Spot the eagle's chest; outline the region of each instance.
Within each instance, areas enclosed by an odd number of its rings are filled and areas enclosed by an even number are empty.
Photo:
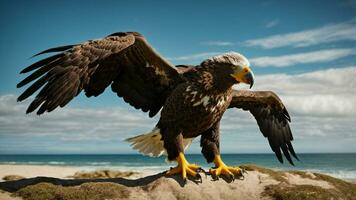
[[[229,97],[230,96],[225,93],[219,94],[209,94],[202,92],[197,91],[199,90],[192,90],[188,87],[184,95],[184,104],[186,105],[190,105],[191,109],[196,110],[198,110],[205,113],[212,113],[210,114],[218,113],[221,111],[226,110],[226,106],[230,101]]]
[[[223,93],[215,94],[211,94],[200,91],[190,86],[188,86],[183,94],[184,98],[184,106],[189,114],[188,118],[193,122],[194,126],[193,128],[195,133],[199,133],[204,131],[209,128],[220,119],[223,114],[226,110],[231,100],[231,96],[228,91]],[[188,131],[194,131],[190,130]]]

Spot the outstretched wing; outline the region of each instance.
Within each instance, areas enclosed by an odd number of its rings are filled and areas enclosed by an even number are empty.
[[[291,142],[293,138],[290,128],[289,123],[291,120],[289,115],[285,107],[282,102],[276,94],[272,92],[268,91],[259,91],[233,90],[233,97],[229,108],[240,108],[244,110],[248,110],[255,118],[262,134],[267,138],[272,149],[275,153],[279,161],[283,164],[283,160],[281,150],[282,150],[286,158],[290,163],[290,164],[294,165],[290,155],[290,153],[298,160],[292,145]]]
[[[83,90],[84,90],[87,97],[100,95],[110,84],[113,91],[131,105],[137,109],[141,109],[145,112],[149,112],[150,117],[154,116],[160,109],[169,93],[179,79],[179,76],[176,68],[164,59],[149,45],[141,34],[134,32],[122,32],[112,34],[102,39],[90,41],[76,45],[70,45],[48,49],[36,55],[54,52],[59,52],[59,53],[39,61],[22,70],[21,73],[26,73],[35,70],[34,72],[19,83],[16,87],[21,87],[35,80],[37,80],[30,86],[18,97],[18,101],[22,101],[30,96],[38,90],[42,88],[35,98],[29,106],[26,112],[28,113],[32,112],[38,108],[37,114],[41,114],[45,112],[50,112],[59,106],[63,107]]]

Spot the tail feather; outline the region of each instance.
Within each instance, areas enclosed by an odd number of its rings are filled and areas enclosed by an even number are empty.
[[[166,150],[164,147],[164,141],[162,140],[162,136],[160,132],[160,129],[156,127],[150,132],[126,139],[125,141],[131,143],[132,148],[136,150],[137,150],[144,155],[147,155],[153,157],[158,157],[162,155],[163,154],[167,154]],[[193,142],[191,141],[195,138],[184,138],[183,141],[184,149],[185,149]]]
[[[150,141],[148,140],[146,139],[148,138],[142,138],[145,140],[137,141],[133,147],[133,149],[144,151],[143,150],[147,147],[145,146],[149,145]]]

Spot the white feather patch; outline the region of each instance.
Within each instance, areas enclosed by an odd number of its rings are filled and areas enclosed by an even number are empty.
[[[167,153],[165,147],[164,149],[164,144],[163,140],[161,140],[162,136],[159,128],[155,127],[152,131],[144,134],[129,138],[128,137],[125,141],[132,143],[131,144],[132,148],[137,150],[144,155],[147,155],[151,157],[158,157],[162,155],[162,154],[166,155]],[[183,141],[184,150],[188,148],[188,147],[192,142],[194,138],[184,138]]]
[[[209,96],[204,96],[204,97],[199,100],[201,101],[199,101],[194,104],[193,105],[193,106],[197,106],[201,104],[203,104],[204,108],[205,107],[208,105],[210,98]]]
[[[189,92],[191,90],[191,86],[189,86],[186,88],[186,92]]]

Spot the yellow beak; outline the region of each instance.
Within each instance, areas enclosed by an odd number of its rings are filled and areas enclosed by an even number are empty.
[[[237,73],[235,74],[231,74],[231,76],[237,80],[239,82],[245,83],[250,85],[250,87],[251,89],[254,83],[254,75],[250,68],[247,66],[245,67]]]

